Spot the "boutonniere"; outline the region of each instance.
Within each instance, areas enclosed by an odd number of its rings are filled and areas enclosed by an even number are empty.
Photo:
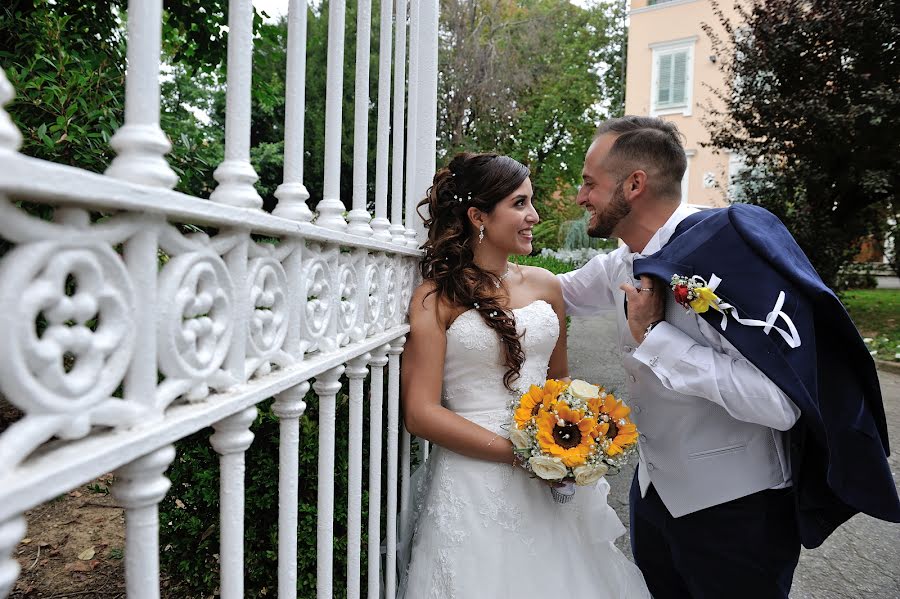
[[[698,313],[705,313],[710,307],[721,312],[722,310],[719,306],[719,298],[702,277],[694,276],[690,278],[676,274],[672,276],[670,285],[672,289],[677,303],[688,309],[692,309]]]
[[[713,273],[708,283],[703,277],[696,275],[689,277],[673,274],[670,285],[673,292],[675,301],[686,309],[691,310],[699,314],[705,313],[711,308],[722,314],[721,327],[722,331],[726,330],[729,316],[742,325],[764,328],[764,334],[769,334],[771,330],[777,331],[791,348],[799,347],[801,343],[800,337],[796,327],[788,315],[782,311],[786,297],[785,292],[780,291],[773,308],[767,315],[765,320],[743,318],[739,316],[735,307],[721,299],[715,292],[722,280]],[[774,324],[781,318],[786,325],[787,331]]]

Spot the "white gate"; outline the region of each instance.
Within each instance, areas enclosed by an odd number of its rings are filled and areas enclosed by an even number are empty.
[[[386,597],[394,596],[398,465],[408,475],[409,437],[399,424],[399,359],[408,329],[406,311],[416,276],[418,218],[413,210],[434,172],[437,74],[437,0],[413,0],[408,20],[406,0],[381,0],[381,48],[394,48],[393,116],[397,126],[390,144],[391,51],[380,53],[375,217],[365,210],[370,0],[359,0],[359,10],[352,210],[345,221],[339,190],[344,0],[330,0],[324,194],[316,215],[307,207],[302,165],[307,1],[290,0],[284,175],[273,216],[264,212],[253,184],[258,178],[249,161],[252,19],[251,0],[230,0],[225,158],[214,174],[218,186],[208,201],[171,191],[178,179],[164,158],[170,146],[159,124],[159,71],[162,0],[129,0],[125,122],[110,142],[117,155],[104,176],[19,155],[21,137],[2,107],[15,94],[0,68],[0,237],[12,246],[0,259],[0,393],[24,414],[0,435],[0,597],[8,596],[20,569],[11,553],[27,532],[23,512],[110,471],[117,473],[113,491],[126,513],[126,585],[129,598],[159,598],[158,505],[171,484],[164,474],[175,457],[174,442],[210,425],[215,430],[209,441],[220,456],[221,597],[243,597],[244,453],[254,440],[250,428],[260,402],[273,395],[280,424],[279,531],[278,597],[296,597],[299,422],[310,381],[320,403],[318,472],[317,597],[332,596],[335,435],[335,402],[342,375],[350,379],[348,554],[348,597],[359,597],[363,404],[370,402],[372,433],[387,429],[387,447],[381,448],[381,434],[371,434],[369,552],[378,555],[382,488],[387,499],[386,565],[379,573],[379,559],[370,560],[368,597],[378,597],[381,577]],[[181,223],[210,227],[218,234],[182,233]],[[390,220],[388,216],[388,154],[394,157]],[[35,217],[25,204],[43,205],[53,220]],[[371,368],[371,397],[363,398],[363,380]],[[90,211],[115,214],[101,222],[92,222]],[[381,424],[383,400],[387,402],[387,423]],[[388,395],[381,397],[386,365]],[[408,21],[410,58],[406,59]]]

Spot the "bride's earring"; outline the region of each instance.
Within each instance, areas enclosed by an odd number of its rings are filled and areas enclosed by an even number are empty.
[[[484,238],[484,232],[485,228],[483,224],[480,226],[479,233],[479,239],[478,243],[481,244]]]

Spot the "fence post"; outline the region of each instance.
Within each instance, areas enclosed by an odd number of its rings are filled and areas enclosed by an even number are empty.
[[[326,228],[345,231],[347,224],[342,215],[345,207],[340,198],[341,120],[343,97],[343,76],[345,17],[345,0],[331,0],[329,4],[327,57],[325,131],[323,198],[317,206],[318,216],[315,223]]]
[[[18,561],[11,554],[26,535],[26,522],[24,517],[17,516],[0,523],[0,598],[6,598],[15,585],[21,568]]]
[[[349,436],[347,532],[347,599],[359,599],[360,595],[361,508],[362,481],[363,409],[363,381],[368,371],[367,365],[371,355],[365,354],[348,361],[346,371],[349,381]]]
[[[172,484],[163,474],[177,455],[173,445],[167,445],[144,456],[117,470],[115,482],[112,487],[112,493],[125,509],[126,533],[125,568],[126,576],[126,593],[129,598],[142,599],[156,599],[160,598],[159,579],[159,525],[158,504],[165,496]]]
[[[297,551],[299,484],[298,480],[300,435],[299,420],[305,412],[306,405],[303,399],[310,386],[308,382],[303,382],[278,394],[272,407],[273,411],[280,421],[279,464],[279,495],[278,550],[278,597],[284,599],[295,599],[297,595]]]
[[[374,233],[369,223],[371,216],[367,209],[368,131],[370,56],[371,20],[371,0],[358,0],[357,10],[356,53],[356,72],[354,102],[353,180],[352,187],[352,209],[348,215],[349,226],[348,231],[357,235],[368,237]]]
[[[391,342],[388,351],[388,416],[387,431],[386,532],[385,595],[386,599],[394,599],[396,593],[397,555],[397,484],[398,462],[399,404],[400,372],[400,364],[399,357],[403,350],[406,338],[401,337]]]
[[[317,599],[331,599],[333,591],[333,538],[335,441],[336,411],[336,395],[342,386],[339,379],[344,370],[344,366],[338,366],[322,374],[312,386],[319,397],[319,435],[317,519]]]
[[[395,39],[394,76],[393,152],[391,199],[391,225],[390,230],[392,242],[399,245],[405,245],[405,229],[403,223],[404,193],[404,166],[405,162],[404,147],[404,134],[406,91],[406,40],[407,0],[397,0],[397,15],[395,21],[396,41]]]
[[[371,367],[370,400],[369,494],[368,535],[368,554],[367,597],[375,598],[379,596],[380,574],[381,513],[382,441],[383,395],[384,367],[388,362],[387,353],[390,349],[390,345],[383,345],[372,352]]]
[[[276,216],[307,223],[312,220],[313,215],[306,202],[310,195],[303,182],[304,136],[306,60],[307,16],[307,0],[290,0],[288,15],[288,36],[285,111],[285,120],[284,181],[273,193],[279,201],[273,212]]]
[[[227,74],[225,139],[225,157],[214,173],[214,178],[220,183],[210,196],[210,200],[229,205],[250,208],[262,208],[262,200],[253,185],[259,177],[250,163],[251,97],[253,36],[253,9],[251,0],[229,0],[228,19]]]
[[[222,599],[242,599],[244,590],[243,578],[244,566],[244,556],[245,452],[253,442],[254,434],[249,430],[257,415],[257,408],[253,406],[213,424],[215,432],[209,439],[213,448],[220,456],[220,587]]]

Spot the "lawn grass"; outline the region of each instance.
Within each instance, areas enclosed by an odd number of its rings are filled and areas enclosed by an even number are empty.
[[[847,291],[843,294],[842,301],[864,338],[871,340],[867,342],[871,350],[876,351],[875,358],[890,361],[900,361],[896,356],[900,351],[900,289],[868,289]]]

